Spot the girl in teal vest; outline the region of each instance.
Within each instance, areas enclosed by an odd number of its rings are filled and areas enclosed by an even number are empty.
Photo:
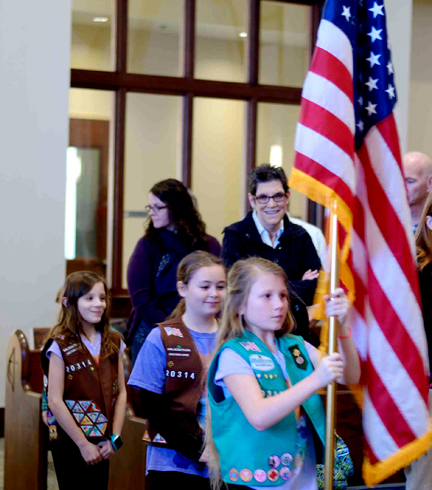
[[[281,267],[264,259],[250,258],[236,262],[229,273],[226,303],[218,336],[218,348],[208,374],[208,395],[210,406],[211,431],[207,431],[206,437],[211,454],[210,465],[215,481],[220,475],[229,487],[263,489],[274,487],[285,490],[313,490],[317,488],[316,463],[323,451],[325,435],[325,418],[319,390],[334,380],[346,384],[354,384],[359,381],[360,373],[359,357],[346,322],[349,305],[343,290],[339,288],[332,298],[326,297],[326,316],[337,316],[339,320],[339,354],[322,357],[319,351],[299,337],[290,334],[294,324],[289,309],[286,274]]]

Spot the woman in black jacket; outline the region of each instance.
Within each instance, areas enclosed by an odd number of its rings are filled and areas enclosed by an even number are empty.
[[[182,183],[174,179],[166,179],[155,184],[150,191],[146,208],[150,217],[144,236],[139,240],[129,261],[127,273],[128,288],[133,307],[128,323],[127,343],[131,346],[132,362],[134,363],[139,351],[147,336],[156,323],[161,323],[172,312],[179,301],[176,285],[176,272],[179,262],[187,255],[196,250],[205,250],[219,257],[221,252],[220,244],[215,238],[205,233],[205,227],[200,214],[197,210],[187,189]]]

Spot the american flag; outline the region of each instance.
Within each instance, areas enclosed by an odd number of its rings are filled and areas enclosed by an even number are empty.
[[[296,158],[289,185],[329,208],[336,200],[340,231],[339,240],[341,251],[341,282],[353,300],[352,317],[352,332],[362,361],[363,427],[366,443],[363,477],[368,485],[376,484],[425,453],[432,443],[432,435],[428,426],[428,374],[427,347],[422,319],[415,262],[415,247],[401,161],[398,135],[393,112],[396,101],[394,74],[387,34],[383,0],[327,0],[324,10],[312,63],[303,88],[301,113],[295,140]]]

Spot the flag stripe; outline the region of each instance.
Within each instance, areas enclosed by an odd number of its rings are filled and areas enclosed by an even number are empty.
[[[299,122],[310,129],[315,131],[322,135],[331,141],[341,149],[352,159],[354,154],[354,143],[350,129],[337,117],[331,112],[309,100],[303,99],[302,109]]]
[[[295,143],[295,150],[325,167],[331,172],[338,177],[350,188],[351,192],[354,190],[354,171],[352,161],[348,155],[336,145],[317,132],[310,129],[298,122]]]
[[[377,412],[371,400],[367,388],[363,394],[363,423],[365,439],[365,444],[368,451],[369,458],[373,464],[385,459],[390,455],[394,453],[399,449],[393,438],[391,436],[381,418]]]
[[[308,174],[313,178],[322,182],[329,187],[336,190],[337,194],[346,202],[349,203],[353,198],[351,190],[348,187],[343,180],[323,166],[318,162],[299,152],[296,155],[296,168]]]
[[[416,437],[406,422],[397,405],[387,391],[378,373],[369,358],[367,370],[367,382],[368,391],[371,401],[384,426],[388,432],[392,437],[399,448],[413,441]],[[368,435],[369,440],[375,439],[373,432]]]
[[[352,76],[353,72],[353,65],[352,48],[349,39],[343,31],[335,26],[334,24],[324,19],[320,23],[318,31],[317,41],[316,45],[317,47],[327,51],[340,60],[344,65]]]
[[[340,89],[348,98],[353,104],[353,88],[351,75],[343,63],[336,57],[327,51],[318,47],[317,47],[311,64],[310,71],[318,75],[327,79]]]
[[[368,150],[364,144],[358,151],[358,154],[365,172],[365,178],[367,185],[368,200],[370,207],[378,226],[386,240],[394,256],[411,284],[416,284],[417,278],[416,272],[413,266],[413,260],[407,262],[407,257],[412,257],[411,253],[411,249],[408,242],[405,238],[405,231],[400,221],[398,216],[385,195],[373,170],[370,161]]]
[[[350,98],[334,84],[325,78],[310,71],[307,76],[303,87],[302,94],[303,99],[309,100],[333,113],[347,125],[351,133],[354,134],[355,124],[353,110],[347,111],[346,108],[347,104],[352,106],[352,102]],[[348,138],[352,141],[352,135]],[[316,90],[319,86],[320,90]],[[329,94],[326,96],[322,95],[324,94]]]

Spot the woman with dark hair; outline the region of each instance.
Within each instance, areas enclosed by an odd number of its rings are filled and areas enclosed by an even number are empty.
[[[177,266],[184,257],[195,250],[205,250],[219,257],[221,252],[220,244],[215,238],[205,233],[205,225],[186,187],[176,179],[166,179],[155,184],[150,191],[146,208],[150,218],[144,235],[138,242],[130,259],[127,273],[128,287],[133,307],[128,323],[128,333],[127,342],[131,346],[132,362],[134,363],[142,345],[155,324],[163,322],[176,306],[180,299],[176,287],[176,274]]]

